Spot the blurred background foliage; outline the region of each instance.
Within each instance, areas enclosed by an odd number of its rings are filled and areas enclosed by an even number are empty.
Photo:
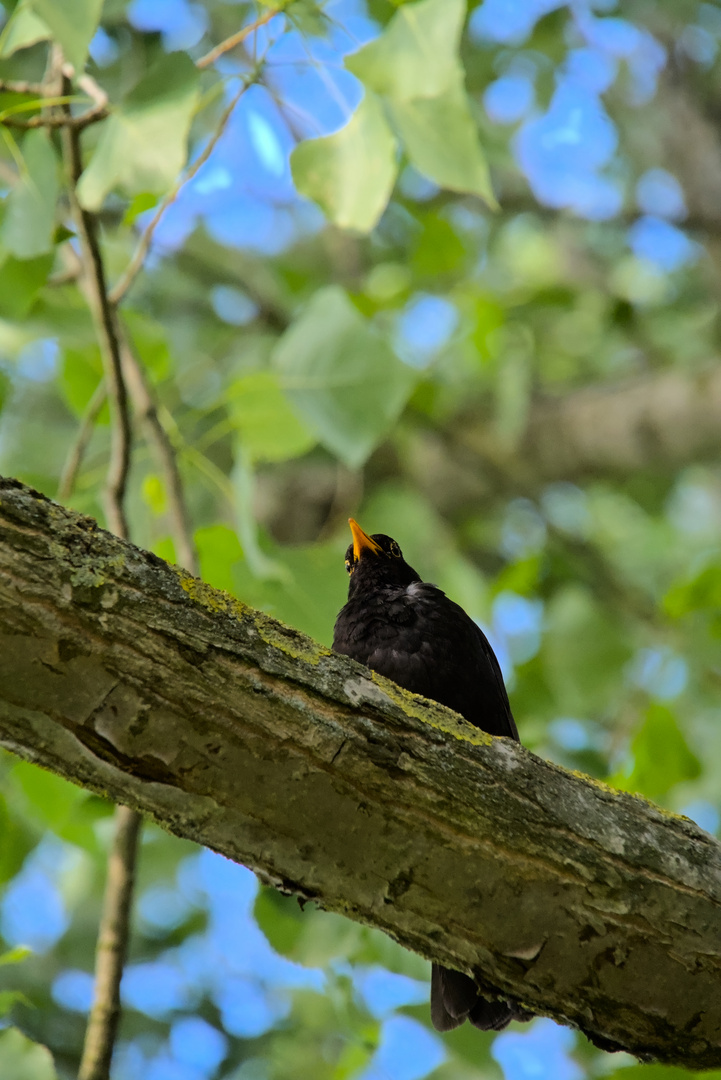
[[[110,95],[111,115],[82,134],[87,166],[78,195],[99,217],[108,281],[116,283],[169,190],[144,266],[122,302],[122,323],[149,377],[180,468],[203,578],[328,643],[345,591],[346,517],[397,537],[409,561],[479,619],[499,654],[524,743],[541,755],[652,798],[718,832],[720,792],[721,408],[718,371],[721,198],[721,7],[696,0],[483,0],[427,0],[399,7],[384,0],[296,0],[282,10],[232,0],[4,0],[0,80],[41,80],[53,35],[73,59]],[[441,1039],[428,1025],[428,965],[378,933],[259,888],[251,872],[146,826],[114,1080],[482,1080],[581,1080],[585,1077],[669,1080],[685,1072],[598,1052],[577,1035],[544,1019],[494,1036],[464,1028]],[[89,441],[68,502],[99,520],[110,438],[100,355],[81,284],[58,143],[46,130],[2,126],[0,147],[0,469],[55,497],[82,425]],[[0,1059],[4,1080],[75,1076],[92,985],[93,955],[112,808],[100,799],[4,754],[0,759],[0,1013]],[[166,475],[136,422],[128,505],[133,541],[176,560]],[[7,93],[1,83],[0,122],[38,115],[36,95]],[[241,46],[199,67],[195,63],[244,24],[263,23]],[[246,86],[216,143],[224,108]],[[176,188],[186,158],[193,176]]]

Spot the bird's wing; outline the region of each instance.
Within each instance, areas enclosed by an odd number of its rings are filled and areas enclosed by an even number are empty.
[[[488,660],[495,679],[499,694],[505,706],[510,736],[520,743],[520,736],[512,713],[509,699],[498,660],[486,636],[478,625],[471,620],[476,628],[481,644],[482,649]]]
[[[394,670],[384,672],[407,687],[453,708],[479,727],[520,741],[498,660],[486,636],[474,620],[457,604],[431,583],[417,582],[405,589],[385,605],[384,614],[398,629],[388,627],[396,648],[405,643],[405,654],[385,659]],[[381,656],[373,658],[379,664]]]

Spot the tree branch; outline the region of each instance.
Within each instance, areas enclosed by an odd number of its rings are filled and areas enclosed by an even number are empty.
[[[177,555],[181,565],[195,575],[199,573],[198,557],[193,538],[192,528],[179,469],[175,447],[161,421],[146,373],[129,342],[120,328],[124,376],[133,402],[135,411],[146,429],[147,437],[154,449],[156,457],[165,479],[165,486]]]
[[[280,9],[269,8],[252,23],[246,26],[217,45],[196,62],[196,66],[202,70],[214,63],[218,58],[239,45],[262,26],[268,23],[275,16],[281,13]]]
[[[121,805],[115,811],[113,847],[110,856],[96,952],[95,985],[78,1080],[108,1080],[121,1012],[120,986],[128,945],[138,839],[142,821],[137,810]],[[115,312],[108,299],[105,270],[97,234],[96,218],[81,206],[76,190],[82,167],[79,126],[64,128],[62,135],[69,198],[80,242],[84,286],[93,317],[104,368],[104,383],[111,410],[111,451],[105,491],[106,518],[111,529],[123,540],[129,539],[124,503],[130,461],[131,430]],[[63,67],[61,50],[54,48],[51,55],[51,78],[54,65],[59,67],[66,98],[62,114],[69,116],[68,93],[73,72]],[[96,110],[104,108],[104,92],[88,77],[80,76],[86,91],[96,99]]]
[[[120,351],[113,310],[108,298],[104,266],[97,237],[97,228],[94,216],[82,207],[77,199],[76,186],[83,170],[78,129],[64,128],[63,133],[63,149],[68,181],[68,191],[73,217],[80,242],[84,277],[103,362],[106,386],[111,410],[111,458],[106,490],[105,509],[109,528],[124,539],[129,533],[123,504],[130,462],[131,433],[126,390],[123,378]]]
[[[105,107],[94,107],[79,115],[75,115],[69,112],[60,114],[46,113],[34,116],[26,120],[14,115],[7,115],[0,118],[0,124],[7,127],[24,130],[30,130],[38,128],[69,129],[80,131],[92,124],[105,119],[109,114],[109,109]],[[48,101],[42,101],[38,105],[46,105]],[[50,104],[55,104],[51,100]]]
[[[441,707],[422,700],[126,543],[13,481],[3,481],[0,495],[0,745],[77,782],[149,814],[169,830],[207,845],[258,871],[265,879],[386,932],[424,956],[466,971],[535,1011],[578,1026],[600,1044],[696,1069],[721,1066],[721,845],[692,823],[636,798],[546,763],[515,743],[486,736]]]
[[[46,92],[46,88],[43,83],[20,80],[12,80],[0,79],[0,93],[15,93],[25,95],[32,95],[40,97],[44,96]]]
[[[96,949],[96,986],[107,989],[107,993],[96,995],[89,1018],[77,1080],[102,1080],[109,1076],[112,1056],[121,1014],[120,993],[120,975],[123,970],[127,953],[130,913],[133,891],[137,844],[142,820],[141,815],[125,806],[118,806],[115,815],[115,829],[112,848],[108,863],[102,918]]]

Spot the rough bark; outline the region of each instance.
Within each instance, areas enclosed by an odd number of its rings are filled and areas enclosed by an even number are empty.
[[[428,703],[108,533],[13,481],[0,481],[0,744],[26,758],[151,816],[168,830],[203,843],[258,871],[265,879],[386,932],[428,958],[459,967],[535,1011],[578,1026],[596,1041],[692,1068],[721,1066],[721,845],[686,819],[668,814],[639,799],[555,767],[509,741],[485,736],[443,708]]]

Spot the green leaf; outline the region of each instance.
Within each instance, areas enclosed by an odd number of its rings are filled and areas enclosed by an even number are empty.
[[[142,192],[134,197],[130,202],[123,217],[123,224],[129,226],[133,225],[138,217],[143,213],[157,205],[158,201],[157,195],[146,192]]]
[[[237,595],[233,570],[235,566],[244,557],[236,532],[223,524],[217,524],[196,529],[194,538],[199,557],[201,576],[203,580],[215,587]]]
[[[363,941],[363,929],[360,925],[341,915],[316,909],[312,909],[308,911],[303,934],[300,939],[293,958],[307,967],[324,967],[336,959],[346,960],[354,956]]]
[[[396,140],[387,122],[381,102],[372,92],[366,91],[364,98],[347,124],[333,135],[300,143],[291,154],[291,168],[294,181],[299,192],[320,205],[330,220],[344,228],[367,232],[373,229],[387,205],[397,173]]]
[[[421,0],[421,2],[405,5],[394,15],[381,35],[345,60],[345,66],[370,89],[399,101],[439,96],[458,80],[461,71],[458,51],[466,8],[466,0]]]
[[[2,1080],[58,1080],[51,1053],[46,1047],[32,1041],[14,1027],[0,1032],[0,1062],[2,1062]]]
[[[16,946],[16,947],[0,954],[0,966],[19,963],[23,961],[33,954],[33,950],[26,946]]]
[[[486,295],[481,295],[474,301],[471,317],[473,327],[471,337],[472,343],[481,361],[488,361],[492,355],[492,346],[495,335],[504,322],[504,310],[501,304],[491,297]]]
[[[65,59],[73,65],[77,74],[81,74],[84,68],[90,42],[95,33],[99,23],[103,0],[30,0],[31,7],[50,29],[53,38],[62,48]]]
[[[623,666],[630,657],[629,647],[618,623],[612,620],[587,591],[579,587],[567,587],[558,591],[548,605],[541,653],[545,674],[560,715],[597,715],[615,706],[621,686]]]
[[[281,385],[298,414],[326,447],[352,468],[360,467],[391,427],[403,408],[416,380],[415,373],[399,361],[385,340],[369,326],[340,287],[331,286],[317,291],[303,313],[282,336],[274,351],[273,361],[280,375]]]
[[[26,1006],[32,1008],[32,1004],[26,996],[20,991],[0,991],[0,1018],[7,1016],[18,1003]]]
[[[364,1034],[364,1038],[347,1044],[338,1058],[333,1075],[333,1080],[349,1080],[353,1077],[358,1077],[369,1063],[371,1058],[378,1048],[379,1040],[378,1036],[380,1025],[375,1024],[375,1039],[371,1038],[372,1032],[370,1026]]]
[[[155,541],[152,545],[151,549],[154,553],[167,562],[172,565],[177,564],[177,556],[174,543],[172,537],[165,537]]]
[[[439,96],[404,100],[389,99],[389,109],[393,122],[410,160],[419,171],[441,186],[453,190],[477,195],[493,208],[497,207],[491,184],[487,163],[479,142],[477,126],[472,115],[467,95],[460,81]]]
[[[229,408],[244,447],[255,461],[283,461],[302,455],[314,445],[316,440],[293,411],[279,386],[277,373],[267,371],[259,371],[240,378],[229,388]]]
[[[105,124],[93,156],[78,185],[78,197],[87,210],[99,210],[106,195],[116,187],[129,197],[142,193],[162,193],[170,187],[186,161],[188,133],[198,94],[199,73],[189,56],[183,52],[176,52],[162,57],[114,112]]]
[[[614,777],[612,782],[625,789],[643,794],[653,799],[661,799],[676,783],[697,778],[701,772],[701,763],[689,747],[673,712],[668,707],[654,702],[648,708],[644,722],[632,741],[631,750],[632,770],[625,777]]]
[[[696,1077],[700,1080],[721,1080],[721,1070],[699,1072],[691,1071],[682,1067],[669,1066],[653,1063],[649,1064],[635,1064],[619,1068],[612,1073],[604,1073],[605,1080],[688,1080],[692,1077]]]
[[[499,446],[516,449],[525,430],[533,387],[533,365],[534,347],[533,334],[523,325],[514,324],[506,328],[504,338],[507,345],[503,353],[503,362],[499,366],[496,374],[495,397],[495,426]]]
[[[263,888],[258,893],[254,909],[254,915],[259,926],[276,952],[308,967],[324,966],[334,959],[340,958],[347,959],[353,956],[364,936],[364,928],[339,915],[323,911],[311,906],[301,910],[296,897],[287,897],[271,888]]]
[[[56,225],[53,236],[53,241],[56,247],[66,240],[73,238],[77,236],[76,232],[68,228],[64,224],[60,223]]]
[[[236,526],[239,540],[242,546],[246,566],[256,583],[272,580],[283,581],[289,576],[280,562],[268,556],[261,546],[259,530],[255,515],[255,495],[256,477],[252,461],[248,452],[238,438],[234,450],[234,463],[230,477],[235,507]]]
[[[76,416],[82,417],[91,399],[103,377],[102,361],[98,347],[93,345],[83,350],[67,348],[63,351],[62,364],[58,380],[61,392],[66,403]],[[105,418],[101,414],[98,418],[98,423],[107,422],[107,408]]]
[[[259,927],[274,950],[282,956],[293,956],[304,929],[303,913],[296,898],[284,896],[273,888],[261,887],[256,898],[253,914]]]
[[[423,220],[423,230],[414,249],[412,260],[412,267],[419,276],[436,279],[439,275],[454,273],[460,269],[466,257],[466,249],[457,231],[449,221],[435,214],[430,214]]]
[[[141,493],[144,502],[155,515],[159,516],[166,512],[167,508],[167,495],[165,485],[163,479],[158,475],[154,473],[149,473],[144,477],[141,487]]]
[[[37,841],[36,833],[17,812],[10,813],[5,798],[0,794],[0,836],[2,840],[0,847],[0,884],[10,880],[21,868],[25,858]]]
[[[29,1],[18,5],[0,36],[0,57],[6,57],[21,49],[25,48],[51,37],[51,31],[48,25],[31,9]]]
[[[704,567],[697,575],[690,579],[684,579],[674,584],[663,599],[664,610],[673,618],[679,618],[693,611],[721,608],[721,564],[714,562]]]
[[[404,5],[391,20],[382,35],[345,60],[347,68],[363,81],[366,88],[384,96],[395,128],[412,163],[425,175],[445,188],[477,195],[496,208],[487,165],[464,86],[464,74],[458,53],[466,6],[465,0],[422,0],[418,3]]]
[[[97,849],[97,840],[91,824],[96,814],[87,815],[85,811],[89,807],[93,810],[94,799],[88,792],[65,780],[28,762],[20,762],[12,769],[12,777],[18,784],[29,803],[32,811],[41,824],[63,839],[91,851]]]
[[[169,375],[173,367],[173,361],[168,343],[167,330],[160,322],[145,313],[134,310],[124,310],[123,318],[136,351],[142,357],[143,365],[152,376],[155,383],[162,381]]]
[[[33,259],[18,259],[13,256],[8,256],[0,266],[0,317],[13,320],[22,319],[28,314],[32,307],[38,292],[45,283],[52,268],[54,260],[54,254],[46,254]]]
[[[232,591],[244,601],[265,611],[291,626],[302,631],[323,644],[330,645],[336,616],[346,599],[347,581],[343,565],[342,552],[335,544],[316,544],[284,548],[282,554],[282,575],[261,580],[253,571],[248,559],[236,563],[233,570],[235,584]]]
[[[53,250],[56,205],[58,194],[57,160],[49,134],[42,130],[31,130],[25,137],[22,144],[23,168],[20,181],[10,193],[1,235],[2,241],[11,254],[20,259],[33,259]]]

